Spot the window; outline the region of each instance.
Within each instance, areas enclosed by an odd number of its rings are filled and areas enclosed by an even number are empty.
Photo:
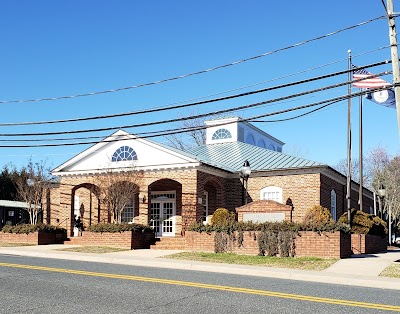
[[[227,139],[232,137],[231,133],[226,129],[222,128],[214,132],[213,137],[212,135],[212,140]]]
[[[208,193],[206,190],[203,195],[203,202],[202,200],[203,208],[203,222],[204,224],[208,223],[207,219],[208,215]]]
[[[122,211],[121,216],[121,222],[124,223],[133,223],[134,221],[134,199],[131,199]]]
[[[127,146],[121,146],[121,147],[117,149],[114,153],[112,157],[112,162],[124,161],[131,160],[137,160],[137,155],[136,153],[131,147]]]
[[[260,199],[263,200],[272,200],[277,202],[282,203],[282,188],[274,186],[270,186],[263,188],[260,192]]]
[[[268,149],[275,151],[276,150],[274,145],[272,144],[271,143],[268,147]]]
[[[255,145],[255,138],[252,134],[248,134],[246,138],[246,143],[253,145]]]
[[[257,146],[264,148],[266,148],[266,145],[264,140],[262,139],[258,141],[258,145]]]
[[[331,192],[331,214],[334,220],[336,221],[336,193],[333,189]]]

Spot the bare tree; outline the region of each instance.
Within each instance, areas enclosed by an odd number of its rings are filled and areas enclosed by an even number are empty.
[[[390,161],[383,171],[382,177],[381,179],[383,183],[386,193],[384,204],[384,212],[388,213],[390,208],[391,215],[392,221],[398,217],[400,213],[400,157],[398,156]]]
[[[133,203],[135,196],[139,193],[138,186],[138,182],[140,179],[140,173],[133,168],[128,169],[124,171],[109,168],[105,173],[99,176],[99,181],[102,192],[102,196],[108,207],[109,212],[112,214],[113,219],[113,223],[122,223],[122,215],[127,206]]]
[[[358,158],[356,158],[351,160],[350,171],[350,175],[352,180],[356,182],[360,182],[360,163]],[[341,159],[333,168],[342,174],[346,176],[347,176],[348,167],[348,163],[347,159]],[[366,161],[364,158],[364,164],[363,162],[364,167],[363,172],[363,186],[370,187],[371,182],[371,178],[370,173],[367,169],[366,165]]]
[[[204,119],[200,118],[196,118],[188,120],[183,120],[178,124],[178,128],[183,129],[187,129],[189,132],[182,133],[172,134],[165,137],[171,146],[181,150],[184,150],[188,149],[205,144],[206,140],[206,129],[202,127],[204,127]],[[196,114],[192,112],[190,115],[195,116]]]
[[[20,199],[27,204],[27,208],[25,209],[29,215],[29,224],[38,224],[39,214],[43,211],[42,204],[45,191],[50,187],[53,178],[50,173],[50,169],[46,167],[44,162],[34,163],[29,161],[28,165],[20,170],[19,174],[13,176],[13,181]],[[19,172],[14,171],[15,174]]]

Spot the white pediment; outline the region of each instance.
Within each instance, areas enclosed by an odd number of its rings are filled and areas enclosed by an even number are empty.
[[[195,167],[199,165],[198,161],[187,154],[145,139],[139,138],[132,134],[119,130],[102,141],[96,144],[72,158],[52,171],[54,175],[82,174],[89,173],[97,173],[102,172],[108,169],[121,169],[133,167],[137,170],[151,170],[166,169],[188,167]],[[112,161],[112,157],[117,150],[124,145],[132,148],[136,152],[137,160],[131,161]]]

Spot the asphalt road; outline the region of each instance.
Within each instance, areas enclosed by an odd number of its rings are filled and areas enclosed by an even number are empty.
[[[400,312],[400,298],[398,291],[335,285],[245,276],[144,267],[47,259],[16,256],[0,255],[0,313],[169,313],[329,313],[377,313]]]

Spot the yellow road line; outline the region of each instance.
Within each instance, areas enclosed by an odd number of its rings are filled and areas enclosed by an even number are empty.
[[[241,293],[257,295],[290,299],[313,302],[332,304],[346,306],[375,309],[400,312],[400,306],[351,301],[338,299],[325,298],[302,295],[284,293],[244,288],[229,286],[216,285],[174,280],[154,278],[137,276],[106,273],[95,272],[76,270],[28,265],[8,263],[0,263],[0,267],[7,267],[27,269],[63,273],[99,277],[129,280],[148,282],[164,284],[183,286],[199,288]]]

